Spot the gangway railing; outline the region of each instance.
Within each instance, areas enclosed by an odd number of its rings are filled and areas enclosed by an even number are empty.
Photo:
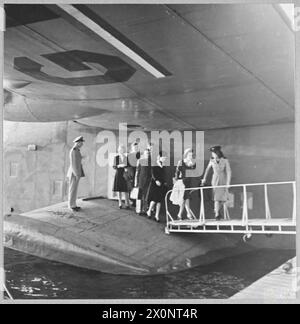
[[[240,184],[234,184],[229,186],[202,186],[183,189],[192,193],[196,191],[200,193],[200,200],[199,213],[198,218],[192,211],[192,219],[177,219],[171,215],[169,207],[170,200],[169,200],[172,190],[168,191],[165,197],[166,213],[166,222],[165,233],[170,234],[171,232],[194,233],[237,233],[244,234],[243,240],[247,240],[251,238],[252,234],[263,234],[267,235],[280,234],[287,234],[292,235],[296,234],[296,182],[292,181],[286,182],[274,182],[262,183]],[[227,202],[223,204],[223,209],[224,219],[218,220],[206,217],[205,206],[205,201],[204,190],[213,190],[219,188],[226,189],[241,188],[243,198],[240,218],[231,219]],[[276,218],[272,217],[269,196],[269,189],[272,185],[277,187],[286,185],[292,188],[292,197],[291,215],[284,218]],[[263,187],[264,211],[264,218],[249,218],[248,193],[248,189],[254,187]],[[276,201],[279,205],[282,201]],[[286,197],[280,197],[283,199]]]
[[[3,284],[3,290],[4,292],[10,300],[13,300],[13,298],[6,286],[7,285]]]

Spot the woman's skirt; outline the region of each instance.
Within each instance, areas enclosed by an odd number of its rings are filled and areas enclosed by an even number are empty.
[[[215,188],[217,189],[213,189],[213,200],[216,201],[227,201],[228,199],[228,192],[226,188]]]
[[[228,200],[228,190],[225,186],[224,188],[219,188],[213,189],[213,200],[215,201],[219,201],[223,202]],[[226,179],[225,175],[221,175],[223,174],[217,176],[213,176],[212,182],[212,186],[221,186],[226,185]]]
[[[152,201],[157,203],[161,203],[164,201],[166,193],[167,193],[167,188],[165,185],[157,186],[155,182],[152,180],[151,179],[147,200],[149,204]]]
[[[116,172],[114,180],[113,189],[114,192],[129,192],[128,183],[125,178],[124,175],[124,170],[120,169],[119,168]]]
[[[186,190],[185,190],[183,199],[185,200],[190,199],[191,199],[191,195],[192,191],[191,190],[187,190],[187,189],[192,187],[191,183],[191,179],[189,178],[185,178],[183,179],[183,183],[184,185]]]

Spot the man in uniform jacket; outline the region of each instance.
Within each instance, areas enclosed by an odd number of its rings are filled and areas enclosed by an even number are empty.
[[[84,173],[81,160],[82,160],[82,156],[80,152],[80,148],[82,147],[84,140],[82,136],[78,137],[73,140],[74,145],[70,151],[69,157],[70,159],[70,166],[68,171],[67,176],[69,180],[69,185],[68,206],[70,210],[76,211],[81,210],[79,209],[81,208],[76,205],[77,194],[79,182],[81,177],[84,177]]]

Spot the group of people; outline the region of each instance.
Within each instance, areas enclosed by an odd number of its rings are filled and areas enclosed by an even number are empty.
[[[137,214],[144,215],[151,218],[153,213],[155,213],[154,219],[159,222],[159,218],[161,207],[165,199],[168,188],[166,177],[166,170],[165,162],[167,158],[165,153],[159,152],[154,165],[151,164],[152,158],[153,146],[151,142],[141,155],[138,147],[138,143],[133,143],[131,147],[131,152],[126,155],[124,146],[120,146],[114,161],[114,167],[116,171],[114,182],[113,191],[117,192],[119,201],[119,208],[122,208],[122,192],[125,196],[125,208],[130,210],[130,192],[137,192],[131,198],[136,199],[135,205]],[[228,190],[231,180],[231,169],[229,161],[224,155],[220,146],[214,146],[210,148],[212,156],[207,166],[201,182],[203,186],[207,183],[207,177],[212,168],[213,174],[211,184],[213,186],[222,186],[222,188],[213,188],[214,211],[216,220],[221,220],[220,212],[221,207],[228,199]],[[174,184],[173,190],[175,194],[176,189],[181,183],[181,197],[171,194],[170,200],[175,204],[179,205],[179,211],[177,215],[177,220],[182,220],[185,209],[187,219],[193,219],[193,214],[190,205],[192,190],[188,190],[192,187],[192,178],[187,175],[188,170],[192,170],[196,168],[196,162],[195,162],[192,148],[185,149],[182,159],[178,162],[173,180]],[[132,163],[131,161],[136,161],[136,163]],[[132,154],[134,158],[131,160]]]
[[[116,170],[113,185],[113,190],[117,195],[120,209],[130,209],[134,206],[137,214],[146,216],[151,219],[154,214],[154,218],[158,223],[160,220],[160,213],[168,188],[166,176],[166,164],[167,154],[161,151],[153,159],[153,144],[149,143],[145,149],[141,152],[139,148],[139,142],[132,143],[130,152],[126,154],[126,149],[124,145],[120,145],[117,154],[114,159],[113,168]],[[231,180],[231,169],[229,161],[224,155],[220,146],[214,146],[210,148],[211,154],[211,158],[207,166],[201,181],[203,187],[207,182],[208,175],[212,168],[213,174],[211,183],[212,187],[221,186],[220,188],[213,188],[214,211],[216,220],[220,220],[220,211],[221,207],[228,199],[228,190]],[[182,220],[184,211],[186,209],[186,217],[193,220],[193,214],[190,205],[192,190],[192,178],[188,176],[188,170],[192,170],[196,168],[196,162],[195,162],[192,148],[185,149],[182,159],[178,162],[173,180],[174,184],[172,193],[170,199],[173,203],[179,205],[179,211],[177,215],[178,220]],[[70,166],[68,171],[69,185],[69,195],[68,206],[73,211],[79,211],[80,207],[76,205],[77,190],[80,178],[84,176],[84,173],[81,162],[82,157],[80,151],[84,141],[83,137],[79,136],[74,141],[74,145],[70,152]],[[123,207],[123,195],[125,204]],[[177,190],[181,185],[181,189]]]
[[[137,214],[142,215],[147,215],[147,217],[151,218],[153,213],[155,214],[154,219],[159,222],[159,215],[163,201],[168,189],[166,180],[165,169],[165,163],[167,156],[161,150],[156,158],[155,164],[152,163],[153,146],[150,142],[146,148],[141,154],[137,142],[132,143],[130,153],[126,154],[125,146],[120,145],[118,149],[118,153],[115,157],[113,166],[116,171],[112,190],[118,194],[119,208],[123,208],[122,199],[123,194],[125,198],[125,209],[130,209],[130,199],[132,204],[136,209]]]

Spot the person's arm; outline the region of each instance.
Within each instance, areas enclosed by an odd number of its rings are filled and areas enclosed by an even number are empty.
[[[114,159],[113,168],[116,169],[118,168],[117,163],[117,156],[115,156]]]
[[[154,167],[152,167],[151,170],[151,174],[152,178],[156,183],[159,187],[161,184],[161,183],[158,178],[157,175],[157,171],[155,170],[158,170]]]
[[[125,154],[125,159],[124,168],[127,173],[128,169],[129,167],[130,169],[129,159],[128,158],[128,154]]]
[[[130,168],[132,168],[135,164],[136,166],[136,156],[135,158],[134,154],[130,153],[128,154],[127,155],[127,167]]]
[[[71,149],[70,157],[71,165],[73,172],[77,178],[78,177],[80,176],[80,171],[78,167],[78,163],[76,154],[76,150],[74,148],[72,151]]]
[[[231,182],[232,173],[229,161],[226,159],[226,168],[227,182],[227,186],[230,186]]]
[[[206,182],[207,177],[210,170],[212,166],[211,163],[211,161],[210,161],[206,168],[202,181],[202,184],[205,184]]]
[[[151,177],[155,182],[157,179],[155,169],[154,167],[151,167]]]
[[[180,160],[177,165],[175,173],[175,180],[178,180],[181,172],[182,162],[181,160]]]
[[[138,183],[138,179],[140,174],[140,159],[139,161],[138,159],[137,164],[135,175],[134,183],[134,187],[137,187]]]

